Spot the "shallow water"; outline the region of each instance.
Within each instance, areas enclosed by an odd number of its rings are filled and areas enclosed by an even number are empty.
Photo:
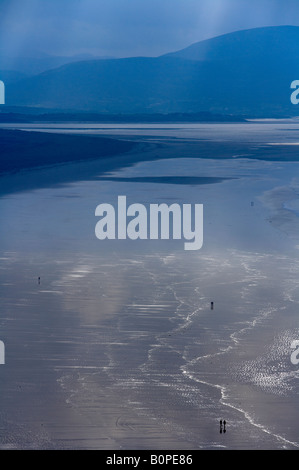
[[[298,219],[296,211],[298,198],[298,163],[253,161],[245,159],[217,160],[190,159],[178,154],[179,159],[144,162],[109,175],[110,181],[82,181],[66,185],[7,195],[0,200],[1,230],[0,290],[1,300],[0,337],[6,346],[6,364],[0,367],[1,401],[1,448],[193,449],[267,449],[298,448],[298,367],[290,362],[291,341],[298,338]],[[118,195],[126,195],[129,203],[202,203],[204,207],[204,246],[195,252],[184,252],[183,241],[127,240],[98,241],[94,235],[96,206],[104,201],[115,205]],[[171,129],[171,138],[194,138],[195,129],[205,139],[242,139],[259,142],[295,141],[294,122],[250,125],[201,125]],[[216,177],[233,179],[207,185],[169,184],[136,182],[136,178],[153,176]],[[143,139],[153,132],[152,126],[130,126],[130,134]],[[164,126],[155,126],[154,133],[162,138],[170,138]],[[219,433],[219,418],[227,421],[227,433]],[[128,137],[127,127],[115,126],[114,131]],[[112,178],[132,178],[128,182]]]
[[[114,135],[140,139],[141,137],[150,139],[157,137],[163,140],[168,139],[207,140],[224,142],[226,141],[264,143],[282,143],[295,144],[299,142],[298,136],[299,122],[298,118],[282,120],[254,120],[242,123],[194,123],[152,124],[126,124],[64,123],[12,124],[1,124],[1,128],[19,129],[40,131],[100,135]]]

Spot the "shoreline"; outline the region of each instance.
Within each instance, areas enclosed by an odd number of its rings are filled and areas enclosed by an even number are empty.
[[[236,160],[246,159],[273,162],[295,162],[299,161],[297,146],[284,144],[276,145],[267,145],[242,142],[199,140],[194,141],[181,139],[160,141],[143,138],[142,136],[129,136],[125,139],[123,135],[108,136],[96,135],[89,136],[77,134],[67,135],[61,133],[39,132],[24,130],[8,130],[0,127],[1,154],[0,165],[0,196],[8,194],[68,184],[82,180],[98,180],[104,177],[111,177],[111,173],[130,167],[142,162],[152,162],[160,160],[191,158],[191,159]],[[216,173],[213,178],[219,178]]]
[[[45,132],[43,133],[31,131],[15,130],[5,130],[0,128],[1,153],[0,170],[0,175],[22,170],[36,169],[61,164],[95,160],[95,159],[113,157],[131,151],[136,145],[134,142],[122,141],[115,139],[102,137],[98,138],[87,136],[67,135],[55,134],[55,136]]]
[[[296,392],[288,394],[288,379],[296,379],[288,354],[289,339],[297,336],[297,297],[293,298],[298,284],[295,242],[267,221],[270,209],[280,208],[289,193],[279,187],[289,187],[296,169],[296,164],[272,164],[223,157],[230,143],[204,141],[190,142],[180,139],[160,144],[148,142],[137,136],[138,145],[128,153],[90,161],[80,161],[21,171],[1,178],[1,192],[16,193],[1,200],[3,215],[1,289],[3,301],[2,334],[7,350],[7,365],[1,378],[4,434],[2,444],[30,448],[155,448],[224,449],[279,449],[298,445],[293,411],[297,402]],[[173,244],[152,246],[100,244],[94,237],[94,209],[98,201],[124,194],[144,203],[150,198],[198,201],[206,203],[205,240],[203,250],[191,256]],[[218,176],[229,180],[213,184],[188,184],[189,178],[210,178]],[[219,418],[228,420],[228,433],[219,435]],[[47,189],[24,194],[18,192],[41,188]],[[215,309],[210,310],[210,299],[215,302]],[[98,175],[115,171],[106,178]],[[281,409],[285,417],[283,423],[279,416]],[[283,162],[281,146],[277,146]],[[278,334],[283,341],[274,341]],[[218,153],[212,161],[214,149]],[[32,399],[37,404],[32,410]]]

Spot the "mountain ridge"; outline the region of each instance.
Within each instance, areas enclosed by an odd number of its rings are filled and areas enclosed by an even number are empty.
[[[6,104],[13,106],[29,106],[46,108],[82,110],[104,113],[186,113],[209,112],[213,113],[262,116],[281,115],[298,115],[298,110],[290,101],[290,83],[299,77],[299,27],[292,26],[258,28],[231,33],[196,43],[180,51],[156,57],[139,57],[73,62],[14,83],[8,85]],[[223,50],[227,51],[224,57]]]
[[[245,46],[245,51],[239,49],[237,57],[244,56],[244,52],[247,52],[246,56],[256,56],[260,50],[256,47],[261,45],[260,41],[263,40],[263,51],[268,53],[274,50],[273,45],[284,49],[284,52],[292,53],[299,52],[299,26],[286,25],[280,26],[271,26],[248,29],[227,33],[211,38],[196,42],[178,51],[171,52],[163,55],[162,57],[179,57],[191,60],[205,60],[208,54],[210,60],[216,60],[223,59],[223,50],[230,50],[230,56],[232,59],[232,50],[236,48],[238,41],[243,41],[243,44],[247,44],[252,47],[250,51]],[[283,41],[287,38],[286,45]],[[269,44],[273,47],[269,50]],[[287,31],[288,35],[285,34]]]

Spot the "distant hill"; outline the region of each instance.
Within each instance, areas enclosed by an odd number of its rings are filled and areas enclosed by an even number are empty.
[[[0,70],[0,80],[4,81],[6,85],[13,83],[15,83],[23,79],[27,78],[26,75],[17,71],[11,70]]]
[[[27,106],[57,109],[80,110],[99,113],[122,113],[126,114],[147,113],[192,113],[205,112],[254,116],[276,116],[299,115],[299,109],[290,102],[290,83],[299,77],[299,27],[282,26],[255,29],[235,32],[197,43],[183,50],[156,58],[136,58],[82,61],[65,65],[7,86],[6,93],[6,104],[14,106]]]
[[[165,57],[175,57],[184,59],[202,61],[207,60],[211,61],[236,60],[245,60],[254,61],[262,59],[268,61],[282,58],[292,60],[299,57],[299,27],[295,26],[281,26],[279,27],[268,27],[251,29],[230,33],[206,40],[193,44],[188,47],[176,52],[165,54]]]
[[[84,112],[71,113],[63,111],[54,112],[50,110],[43,110],[38,112],[39,108],[13,107],[1,106],[0,111],[0,123],[21,123],[62,122],[76,122],[80,123],[84,122],[105,123],[180,123],[203,122],[247,122],[244,118],[237,116],[219,114],[215,114],[207,112],[191,113],[177,113],[163,114],[159,113],[131,114],[104,114]]]
[[[66,64],[72,63],[80,61],[91,60],[98,59],[96,60],[107,59],[110,57],[94,57],[88,54],[82,54],[71,56],[52,56],[44,54],[37,55],[34,57],[20,57],[14,58],[4,55],[2,51],[0,51],[0,70],[4,73],[5,71],[14,70],[19,73],[24,75],[31,76],[39,74],[48,70],[56,68]]]

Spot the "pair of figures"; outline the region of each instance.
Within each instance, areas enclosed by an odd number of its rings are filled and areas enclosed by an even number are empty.
[[[227,421],[223,420],[224,421],[220,420],[220,433],[224,432],[225,434],[226,430],[226,422]]]

